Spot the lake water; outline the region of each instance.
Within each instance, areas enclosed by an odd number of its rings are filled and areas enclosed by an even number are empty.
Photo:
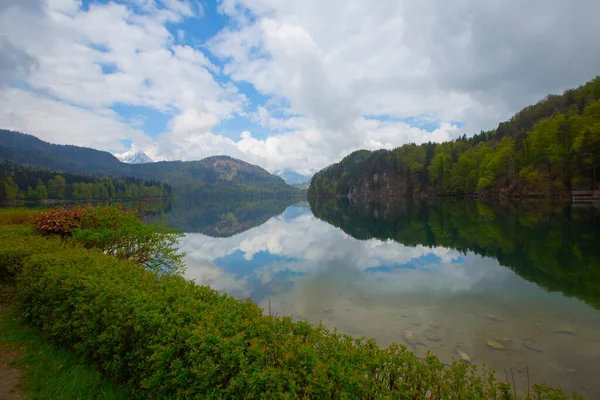
[[[174,203],[166,216],[173,225],[181,227],[186,234],[181,247],[187,252],[188,278],[240,298],[250,298],[268,312],[323,324],[347,334],[375,339],[382,347],[396,341],[405,344],[421,357],[429,350],[447,364],[462,351],[476,364],[484,363],[505,379],[505,370],[519,388],[527,384],[527,369],[531,382],[543,381],[591,399],[600,398],[600,225],[600,212],[594,208],[537,202],[501,205],[470,200],[440,199],[434,202],[398,201],[392,204],[357,204],[336,200],[291,203],[277,200],[225,203]]]

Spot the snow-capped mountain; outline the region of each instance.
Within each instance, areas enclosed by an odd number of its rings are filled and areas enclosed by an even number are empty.
[[[314,171],[308,171],[301,173],[294,171],[290,169],[285,169],[283,170],[275,171],[274,174],[283,178],[286,183],[293,185],[309,183],[311,179],[314,174]]]
[[[122,153],[114,153],[113,155],[122,162],[132,164],[137,164],[150,163],[155,161],[149,157],[149,156],[136,146],[132,144],[132,145],[129,151]]]

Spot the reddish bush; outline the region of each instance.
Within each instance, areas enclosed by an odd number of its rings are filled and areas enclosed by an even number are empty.
[[[50,234],[55,234],[63,236],[70,235],[72,230],[73,229],[81,224],[83,216],[92,211],[93,207],[89,207],[77,206],[79,207],[67,208],[56,208],[42,213],[34,219],[34,224],[36,229],[39,233],[47,235]]]

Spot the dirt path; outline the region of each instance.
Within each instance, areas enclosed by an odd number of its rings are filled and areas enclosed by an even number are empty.
[[[10,400],[23,399],[24,397],[20,386],[22,379],[22,374],[19,369],[10,365],[11,361],[15,360],[18,356],[18,352],[12,349],[7,345],[3,343],[0,343],[0,399],[5,400]],[[12,304],[14,296],[14,291],[4,289],[0,289],[0,312]]]
[[[22,376],[21,372],[15,367],[10,366],[9,363],[18,357],[18,353],[14,350],[11,350],[0,344],[0,399],[5,400],[11,400],[22,399],[23,397],[20,387]]]

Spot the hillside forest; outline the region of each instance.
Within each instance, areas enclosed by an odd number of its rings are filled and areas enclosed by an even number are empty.
[[[20,200],[40,201],[45,200],[101,200],[124,199],[158,198],[170,196],[171,192],[171,186],[155,181],[126,177],[116,178],[106,176],[102,177],[72,174],[63,172],[59,173],[53,171],[23,166],[7,161],[0,161],[0,202]]]
[[[523,196],[552,197],[567,197],[570,191],[597,188],[600,178],[600,76],[576,89],[567,90],[561,95],[551,95],[534,105],[526,107],[492,131],[483,131],[469,138],[464,135],[453,141],[442,143],[407,144],[392,150],[367,151],[359,150],[316,174],[312,180],[308,195],[317,196],[335,196],[381,197],[399,195],[472,195],[500,197]]]

